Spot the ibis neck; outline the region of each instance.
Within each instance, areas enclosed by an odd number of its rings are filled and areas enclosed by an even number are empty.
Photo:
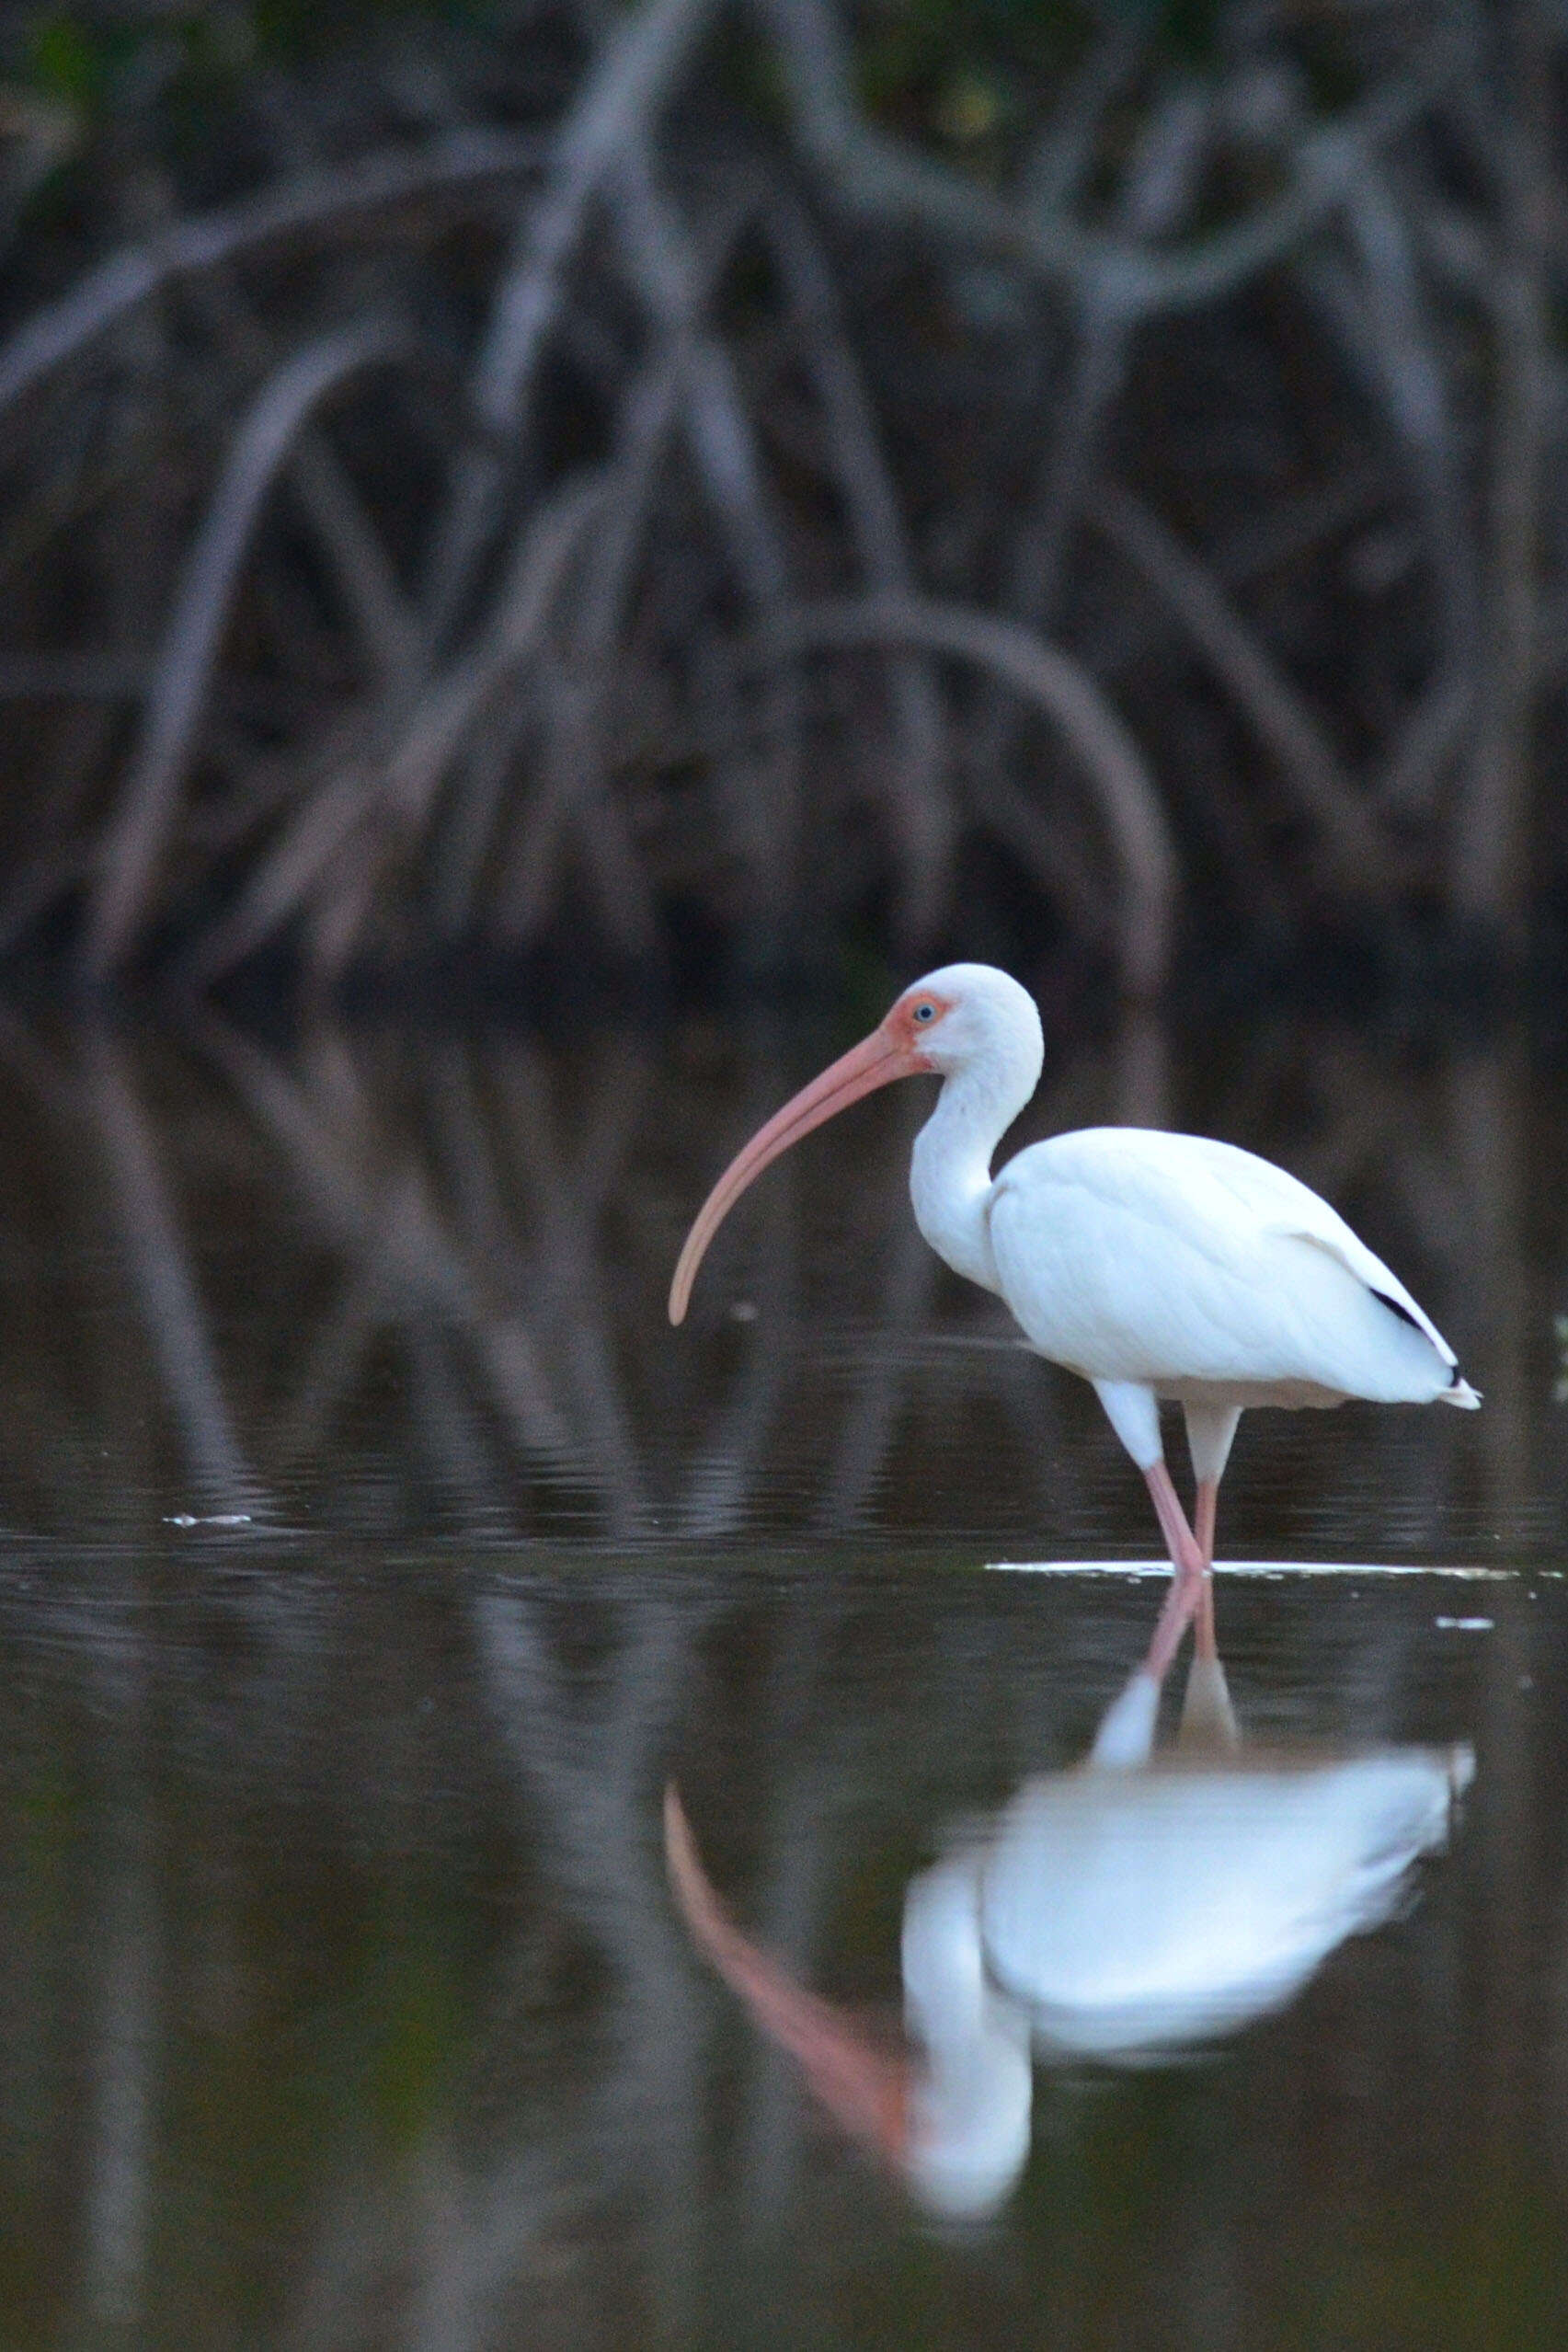
[[[994,1292],[1000,1286],[989,1231],[988,1207],[991,1186],[990,1161],[1001,1137],[1027,1099],[1029,1090],[1000,1089],[991,1074],[973,1066],[947,1074],[933,1113],[916,1138],[910,1169],[910,1192],[917,1225],[931,1246],[956,1272]]]
[[[995,2208],[1021,2172],[1029,2149],[1032,2081],[1027,2022],[1019,2005],[991,1988],[982,1949],[980,1863],[973,1853],[950,1855],[911,1881],[906,1895],[901,1954],[907,2025],[927,2058],[914,2094],[910,2173],[923,2201],[942,2211],[978,2217]]]

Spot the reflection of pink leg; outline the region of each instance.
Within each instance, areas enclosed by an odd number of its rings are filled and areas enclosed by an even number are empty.
[[[1158,1684],[1163,1680],[1189,1623],[1205,1595],[1207,1562],[1189,1525],[1162,1458],[1146,1470],[1145,1476],[1174,1571],[1172,1588],[1159,1618],[1143,1669]],[[1208,1638],[1212,1639],[1212,1616]]]
[[[1223,1755],[1233,1752],[1241,1742],[1216,1643],[1213,1573],[1212,1569],[1218,1479],[1198,1481],[1194,1531],[1206,1572],[1195,1622],[1195,1655],[1185,1693],[1179,1738],[1181,1749],[1195,1754]]]
[[[1218,1658],[1216,1636],[1212,1566],[1214,1554],[1218,1487],[1218,1480],[1201,1480],[1197,1483],[1195,1516],[1195,1536],[1203,1564],[1203,1582],[1195,1623],[1196,1654],[1200,1659],[1212,1660]]]

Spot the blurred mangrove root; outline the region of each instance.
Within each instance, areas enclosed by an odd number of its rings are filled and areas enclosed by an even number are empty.
[[[1548,331],[1563,244],[1551,195],[1564,159],[1554,90],[1564,34],[1535,0],[1425,12],[1220,9],[1197,59],[1117,18],[1073,49],[1059,27],[939,11],[904,82],[841,0],[654,0],[610,13],[539,3],[474,29],[423,18],[418,96],[393,23],[357,29],[353,52],[282,53],[197,136],[178,102],[130,98],[102,123],[17,87],[13,235],[0,263],[18,324],[0,351],[0,696],[10,705],[13,786],[0,817],[0,940],[63,942],[94,981],[152,964],[206,987],[258,951],[291,944],[315,981],[432,948],[561,946],[643,969],[689,968],[693,949],[754,973],[874,927],[900,961],[935,950],[985,889],[1021,962],[1071,943],[1143,997],[1161,987],[1187,916],[1177,878],[1201,878],[1203,918],[1279,938],[1325,917],[1372,933],[1435,911],[1517,946],[1568,868],[1568,832],[1531,803],[1530,765],[1556,751],[1562,666],[1542,667],[1542,602],[1561,608],[1563,403]]]

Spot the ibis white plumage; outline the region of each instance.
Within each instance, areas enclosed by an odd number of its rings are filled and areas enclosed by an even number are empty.
[[[1027,1147],[991,1176],[995,1146],[1034,1092],[1044,1059],[1039,1016],[1029,994],[1004,972],[961,962],[933,972],[904,992],[875,1031],[796,1095],[757,1132],[719,1179],[690,1231],[673,1278],[669,1313],[680,1324],[700,1261],[727,1210],[755,1176],[794,1142],[864,1095],[898,1078],[931,1073],[944,1081],[935,1108],[914,1143],[910,1187],[918,1227],[945,1263],[1003,1299],[1035,1350],[1093,1382],[1119,1439],[1145,1475],[1176,1575],[1146,1664],[1158,1682],[1196,1611],[1204,1651],[1213,1652],[1208,1592],[1218,1489],[1242,1410],[1252,1405],[1333,1405],[1347,1399],[1477,1405],[1450,1348],[1402,1284],[1325,1201],[1280,1168],[1231,1144],[1158,1130],[1107,1127],[1064,1134]],[[1162,1456],[1158,1405],[1172,1399],[1184,1406],[1197,1488],[1195,1522],[1189,1526]]]

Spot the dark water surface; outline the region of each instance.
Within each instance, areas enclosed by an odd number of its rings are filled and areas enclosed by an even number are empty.
[[[662,1298],[684,1225],[727,1153],[842,1037],[589,1036],[564,1044],[315,1031],[283,1052],[216,1027],[180,1041],[5,1019],[0,1431],[0,2344],[340,2346],[1551,2346],[1568,2340],[1568,1497],[1554,1314],[1568,1310],[1565,1085],[1516,1038],[1444,1048],[1276,1019],[1215,1046],[1142,1031],[1053,1059],[1027,1133],[1120,1117],[1199,1129],[1267,1151],[1330,1195],[1413,1286],[1487,1396],[1484,1410],[1249,1416],[1224,1492],[1219,1630],[1237,1721],[1178,1746],[1179,1677],[1149,1767],[1117,1773],[1083,1761],[1155,1613],[1147,1501],[1087,1392],[1011,1346],[1001,1309],[946,1277],[911,1232],[903,1176],[921,1089],[876,1097],[773,1170],[704,1267],[691,1325],[671,1334]],[[746,1939],[724,1947],[668,1876],[659,1805],[673,1779],[703,1866]],[[1098,1564],[1096,1574],[1001,1574],[998,1562]]]

